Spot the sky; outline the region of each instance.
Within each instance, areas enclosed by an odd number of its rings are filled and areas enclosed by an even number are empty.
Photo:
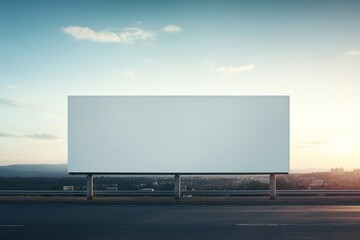
[[[342,167],[346,169],[360,168],[360,78],[360,1],[294,1],[137,1],[15,1],[5,0],[0,2],[0,165],[39,163],[67,163],[67,95],[289,95],[291,103],[291,169]]]

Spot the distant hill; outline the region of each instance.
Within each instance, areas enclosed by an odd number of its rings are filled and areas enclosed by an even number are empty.
[[[69,176],[69,175],[67,171],[67,164],[21,164],[17,165],[0,166],[0,177],[64,177]]]
[[[19,164],[17,165],[0,166],[0,177],[65,177],[69,176],[67,169],[67,164]],[[299,173],[305,173],[324,172],[329,171],[328,169],[312,168],[310,169],[291,169],[290,173],[294,174]]]

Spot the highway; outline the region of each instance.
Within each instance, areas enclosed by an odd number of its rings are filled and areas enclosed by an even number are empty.
[[[360,206],[314,206],[274,205],[264,206],[248,205],[244,206],[238,205],[145,205],[121,205],[101,203],[97,204],[29,203],[8,203],[0,202],[0,239],[8,240],[15,239],[132,239],[144,240],[149,239],[204,239],[208,240],[245,239],[323,239],[329,240],[350,239],[359,239],[360,233]]]

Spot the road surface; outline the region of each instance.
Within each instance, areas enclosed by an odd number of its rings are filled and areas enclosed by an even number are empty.
[[[0,203],[0,239],[8,240],[15,239],[60,239],[64,240],[77,239],[137,239],[141,240],[152,239],[204,239],[208,240],[247,239],[324,239],[328,240],[351,239],[360,239],[360,206],[314,206],[274,205],[262,206],[250,205],[246,206],[234,205],[134,205],[98,204],[31,203],[30,203]]]

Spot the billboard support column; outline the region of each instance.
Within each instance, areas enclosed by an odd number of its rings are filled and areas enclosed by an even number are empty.
[[[274,174],[270,174],[270,198],[271,200],[275,200],[276,198],[276,175]]]
[[[174,195],[176,200],[179,200],[181,197],[181,176],[179,174],[175,174],[174,181],[175,181],[174,184]]]
[[[90,174],[88,175],[87,176],[87,200],[92,200],[93,198],[93,176],[94,175]]]

